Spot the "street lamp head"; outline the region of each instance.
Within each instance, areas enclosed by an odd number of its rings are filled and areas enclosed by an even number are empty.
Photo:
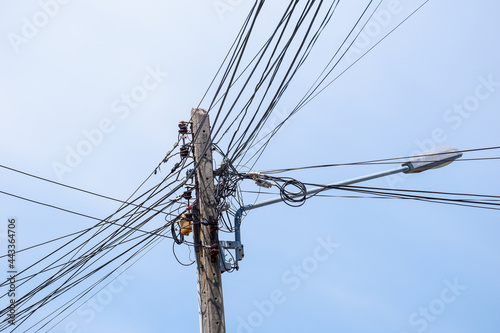
[[[418,173],[430,169],[440,168],[449,164],[463,155],[457,150],[459,149],[449,146],[440,146],[426,151],[410,159],[405,163],[401,164],[404,166],[408,166],[408,170],[404,171],[404,173]]]

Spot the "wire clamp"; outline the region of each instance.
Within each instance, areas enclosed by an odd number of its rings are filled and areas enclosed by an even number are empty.
[[[263,174],[257,171],[251,171],[247,173],[246,172],[246,177],[247,176],[253,180],[256,181],[261,178]]]
[[[268,188],[272,188],[273,184],[273,183],[267,180],[261,179],[257,179],[255,182],[256,185],[260,187]]]

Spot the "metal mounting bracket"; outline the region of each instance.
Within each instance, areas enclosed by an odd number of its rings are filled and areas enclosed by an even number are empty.
[[[238,262],[244,255],[243,246],[240,242],[234,241],[219,241],[220,254],[221,266],[221,272],[230,271],[232,268],[236,268],[237,271],[239,267]],[[234,264],[226,260],[226,251],[230,249],[234,249],[236,253],[235,260]]]

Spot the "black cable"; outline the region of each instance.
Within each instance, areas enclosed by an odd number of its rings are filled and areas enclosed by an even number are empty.
[[[179,245],[181,245],[184,241],[184,235],[179,231],[179,235],[177,235],[175,228],[176,223],[174,222],[172,223],[171,224],[171,232],[173,239],[174,237],[174,242]]]
[[[127,271],[130,267],[136,263],[143,257],[148,253],[162,241],[165,239],[163,238],[158,238],[155,240],[156,244],[150,246],[150,248],[138,258],[127,267],[123,271]],[[60,323],[64,320],[70,315],[76,311],[79,307],[76,307],[74,310],[69,313],[53,326],[49,329],[49,331]],[[88,298],[84,303],[88,301],[89,299],[93,297],[103,289],[107,286],[105,285]],[[82,296],[75,300],[71,305],[75,304],[77,301],[83,297],[83,294]],[[108,284],[112,282],[111,280]]]
[[[319,91],[311,97],[308,97],[306,101],[299,103],[285,120],[284,120],[272,131],[267,140],[252,157],[258,156],[256,162],[255,160],[254,165],[263,153],[267,147],[271,139],[283,125],[288,119],[301,109],[324,90],[341,76],[367,54],[375,47],[391,34],[425,5],[429,1],[427,0],[416,9],[408,16],[388,33],[383,37],[374,45],[369,49],[338,75],[324,87]],[[345,54],[349,48],[343,53]],[[357,34],[359,35],[361,31]],[[313,89],[316,90],[317,88]]]
[[[288,205],[294,207],[298,207],[304,204],[307,198],[307,190],[304,184],[296,180],[287,180],[283,185],[279,186],[280,191],[280,195],[283,201]],[[291,186],[294,187],[299,191],[291,191],[286,188]]]
[[[348,70],[353,66],[366,55],[390,35],[410,18],[426,4],[430,1],[428,0],[425,1],[397,25],[390,31],[385,35],[370,48],[357,59],[350,65],[338,75],[333,79],[324,87],[306,101],[299,107],[301,108],[303,107],[316,97],[334,82]]]
[[[288,84],[296,72],[294,66],[298,59],[301,51],[305,45],[315,20],[321,8],[322,1],[314,13],[310,23],[307,28],[305,35],[302,39],[298,50],[293,57],[291,62],[287,69],[283,79],[281,81],[264,114],[253,129],[251,131],[250,130],[252,124],[256,118],[256,112],[251,119],[244,132],[240,137],[239,141],[230,159],[233,163],[241,155],[244,150],[255,137],[258,130],[262,127],[274,108],[288,86]],[[309,6],[306,5],[306,9],[302,13],[296,26],[292,32],[292,36],[290,37],[282,51],[279,66],[281,62],[293,39],[298,32],[301,25],[312,8],[312,2],[308,2]],[[277,66],[258,107],[258,110],[263,105],[264,99],[270,90],[273,81],[278,71],[279,67]],[[243,141],[248,130],[250,133],[246,141]],[[227,149],[231,150],[231,146]]]
[[[80,278],[76,277],[89,267],[105,256],[112,249],[117,247],[113,245],[120,245],[125,243],[124,239],[133,232],[130,228],[135,221],[160,205],[172,194],[185,184],[185,180],[180,182],[178,186],[165,195],[154,204],[147,207],[145,205],[146,201],[167,188],[171,188],[169,184],[160,189],[160,185],[164,183],[171,176],[169,175],[158,185],[153,189],[148,198],[139,205],[136,205],[133,209],[118,220],[128,216],[127,221],[125,225],[119,225],[119,229],[115,231],[99,244],[92,249],[91,252],[88,251],[76,258],[77,253],[90,241],[87,240],[70,251],[73,255],[69,262],[64,263],[58,273],[47,280],[41,285],[24,296],[22,300],[18,304],[22,305],[36,294],[48,287],[72,271],[74,272],[65,282],[43,299],[42,303],[38,302],[26,307],[24,313],[29,317],[38,309],[44,306],[47,302],[60,296],[60,295],[89,277],[102,268],[107,264],[101,266]],[[163,211],[169,207],[169,205],[163,207],[155,212],[143,222],[138,225],[140,227]],[[62,246],[57,250],[53,252],[49,256],[53,254],[82,235],[83,233],[77,236],[76,238]],[[99,234],[105,230],[101,228],[105,225],[109,228],[109,224],[103,224],[101,220]],[[45,267],[45,269],[52,267],[64,257]],[[130,204],[127,201],[118,211]],[[135,201],[151,191],[147,191],[138,198],[134,199]],[[145,237],[157,237],[160,235],[151,235]],[[203,150],[209,149],[209,145],[206,145]],[[122,234],[125,230],[129,230],[119,237],[119,233]],[[198,166],[197,164],[194,169],[191,173],[191,175]],[[147,208],[139,212],[143,207]],[[145,183],[144,181],[139,188]],[[114,212],[109,218],[115,214]],[[42,260],[39,260],[35,265]],[[91,260],[94,256],[96,258]],[[48,256],[42,259],[48,258]]]
[[[401,164],[407,160],[423,155],[411,155],[413,156],[408,156],[389,158],[370,160],[366,161],[343,163],[325,164],[299,167],[270,170],[262,171],[262,173],[267,174],[271,174],[282,173],[290,171],[301,170],[316,168],[322,168],[342,166],[361,165],[384,164]],[[493,146],[495,147],[476,148],[472,149],[458,150],[452,153],[461,153],[482,151],[500,149],[500,146]],[[460,158],[455,161],[465,161],[488,160],[493,160],[500,159],[500,157],[493,157],[489,158]],[[437,156],[445,154],[449,154],[451,152],[444,152],[442,153],[425,154],[425,156]]]
[[[496,196],[472,194],[464,194],[443,192],[411,190],[397,190],[381,188],[373,188],[349,185],[336,186],[318,185],[320,187],[324,186],[324,190],[331,189],[337,189],[384,196],[389,196],[397,198],[420,200],[432,202],[464,206],[487,209],[500,210],[500,208],[490,207],[493,206],[500,206],[500,203],[467,199],[448,198],[419,195],[400,193],[393,193],[396,192],[411,192],[427,194],[441,194],[458,196],[456,195],[473,196],[494,199],[500,199],[500,196]],[[310,185],[317,186],[314,184],[308,184]],[[309,197],[315,196],[313,194]]]
[[[34,309],[24,316],[24,320],[19,323],[18,325],[22,324],[25,321],[40,308],[46,304],[50,299],[59,297],[61,293],[66,291],[74,287],[78,283],[79,283],[90,276],[96,273],[112,262],[123,256],[134,248],[132,247],[127,250],[111,260],[95,269],[83,277],[66,286],[65,288],[61,289],[63,285],[70,281],[71,277],[60,287],[56,291],[60,290],[60,293],[53,292],[47,297],[36,303],[28,309],[32,308],[37,305]],[[99,282],[104,280],[106,278],[113,272],[123,265],[122,264],[113,271],[100,280]],[[127,262],[138,253],[136,252],[124,261]],[[43,320],[40,320],[29,328],[32,328]],[[139,243],[133,247],[137,247],[140,243]],[[48,324],[47,322],[42,328]],[[149,238],[153,236],[146,236]],[[48,318],[48,316],[47,316],[43,319]],[[88,291],[92,290],[90,288]],[[75,276],[74,274],[71,276]]]
[[[3,165],[0,165],[0,168],[3,168],[7,170],[11,171],[27,176],[40,180],[71,189],[99,197],[118,202],[124,204],[129,204],[134,205],[134,204],[121,200],[111,197],[100,194],[90,191],[75,187],[58,182],[45,178],[38,176],[22,171]]]
[[[257,19],[264,3],[265,2],[261,0],[257,8],[256,13],[254,16],[249,29],[245,37],[242,45],[238,53],[239,54],[238,59],[235,64],[235,67],[232,74],[229,82],[228,87],[220,104],[219,110],[212,124],[213,128],[215,128],[217,123],[218,118],[227,98],[228,92],[234,81],[236,76],[236,74],[242,60],[243,55],[248,43],[249,37],[252,32],[255,25]]]
[[[322,24],[310,42],[303,56],[298,65],[293,72],[293,73],[286,83],[285,85],[285,89],[297,71],[300,66],[305,62],[305,60],[309,54],[312,47],[315,43],[319,35],[326,25],[330,20],[336,6],[335,1],[331,6],[327,14],[324,19]],[[284,89],[278,93],[279,98],[275,99],[273,108],[283,93]],[[255,139],[256,133],[258,133],[262,127],[256,129],[254,136]],[[258,150],[252,157],[259,153]],[[299,54],[300,50],[296,55],[297,56]],[[250,141],[247,141],[247,146]],[[304,38],[302,45],[305,41]],[[314,19],[311,21],[314,22]]]
[[[105,223],[115,225],[126,228],[133,229],[133,230],[145,233],[150,233],[150,232],[120,224],[116,223],[112,221],[106,221],[100,218],[98,218],[81,213],[76,212],[52,205],[44,203],[16,195],[2,191],[0,191],[1,194],[3,194],[17,198],[23,200],[34,203],[52,208],[80,216],[99,221]]]
[[[176,252],[175,251],[175,244],[179,244],[175,242],[173,242],[172,245],[172,252],[177,262],[183,266],[187,267],[193,265],[195,262],[195,260],[188,264],[183,263],[177,256]]]
[[[244,22],[232,44],[225,56],[217,71],[208,87],[203,96],[198,104],[198,108],[200,107],[208,93],[218,76],[224,66],[225,63],[231,53],[231,51],[237,45],[241,39],[241,37],[246,29],[257,3],[257,0],[256,0],[245,21]],[[224,82],[225,80],[223,79],[219,86],[219,88],[215,95],[216,96],[218,95],[218,91],[220,91],[221,86]],[[213,102],[212,100],[212,104],[213,106]]]
[[[155,213],[156,216],[158,213]],[[162,208],[165,209],[167,207]],[[156,236],[158,236],[157,234]]]
[[[152,237],[153,236],[157,237],[157,235],[147,235],[147,237]]]

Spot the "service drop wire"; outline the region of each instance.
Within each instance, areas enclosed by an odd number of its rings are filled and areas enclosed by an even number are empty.
[[[48,302],[57,297],[64,292],[68,290],[84,280],[105,266],[114,261],[122,255],[119,255],[107,263],[103,265],[79,279],[64,287],[65,284],[68,284],[71,279],[76,276],[76,274],[84,266],[80,266],[76,273],[73,273],[72,277],[71,277],[53,292],[48,296],[44,297],[42,304],[37,304],[41,302],[40,301],[32,305],[23,311],[25,312],[38,305],[35,310],[31,311],[28,316],[31,316],[35,311],[43,306]],[[147,238],[152,237],[159,237],[156,235],[148,235]],[[148,219],[151,219],[160,213],[154,213],[156,214]],[[135,247],[142,242],[142,241],[130,248],[131,249]],[[101,258],[106,254],[107,253],[101,254]],[[74,269],[70,268],[67,272],[68,272]],[[60,276],[66,275],[68,273],[64,273]],[[165,210],[168,207],[164,207]],[[97,258],[94,262],[97,262]],[[52,280],[49,285],[53,282]],[[129,251],[128,249],[125,253]]]
[[[263,174],[259,174],[259,179],[265,180],[271,182],[273,186],[279,189],[279,194],[285,203],[292,206],[300,206],[308,199],[315,196],[334,197],[338,196],[321,195],[325,190],[336,189],[351,191],[373,195],[365,198],[378,198],[382,197],[386,198],[409,199],[446,204],[451,204],[476,208],[499,210],[500,202],[500,196],[496,195],[492,195],[464,193],[418,190],[395,189],[357,186],[351,185],[323,185],[311,183],[304,183],[289,177],[276,177]],[[321,191],[308,195],[306,185],[318,188],[324,187]],[[247,179],[253,179],[249,174],[241,174],[242,178]]]
[[[320,187],[324,186],[324,190],[332,189],[336,189],[380,196],[384,196],[402,199],[409,199],[443,204],[447,204],[477,208],[495,210],[500,210],[500,203],[494,202],[500,198],[499,196],[471,194],[465,194],[430,191],[408,190],[396,190],[385,188],[374,188],[348,185],[338,186],[333,186],[312,184],[307,184]],[[448,195],[455,195],[472,196],[486,198],[492,201],[481,201],[468,198],[450,198],[429,196],[401,193],[397,192],[408,192],[437,194]],[[309,198],[316,194],[312,194]]]
[[[244,150],[255,136],[257,131],[262,127],[274,109],[278,101],[288,86],[288,84],[296,72],[293,69],[304,46],[311,31],[313,25],[321,8],[321,1],[313,15],[313,16],[299,47],[287,69],[285,74],[261,118],[257,123],[253,129],[251,127],[256,119],[257,113],[254,114],[243,133],[235,144],[230,143],[228,147],[228,153],[235,148],[230,159],[234,164],[236,159]],[[292,41],[297,34],[301,26],[312,8],[312,5],[304,10],[291,36],[285,45],[280,55],[278,66],[274,69],[274,73],[260,102],[257,108],[259,110],[264,103],[266,97],[270,91],[273,82],[278,72],[280,66]],[[250,133],[247,138],[246,133],[250,131]]]
[[[280,52],[279,57],[273,61],[273,58],[276,52],[288,25],[297,4],[298,3],[290,3],[288,8],[270,37],[245,69],[245,71],[258,56],[258,59],[248,75],[246,80],[243,84],[243,86],[239,91],[221,124],[217,130],[216,129],[213,136],[215,141],[219,142],[228,132],[243,113],[244,115],[240,122],[240,124],[234,133],[237,133],[241,125],[241,123],[245,117],[250,106],[258,91],[267,78],[272,73],[272,69],[281,62],[281,58],[284,52]],[[253,92],[243,108],[228,126],[226,130],[221,137],[217,138],[219,132],[222,128],[223,125],[235,108],[238,101],[239,101],[251,79],[259,67],[260,64],[263,60],[269,47],[270,47],[280,28],[284,23],[284,25],[280,34],[277,40],[261,76],[255,87]],[[270,67],[272,60],[273,62],[272,66]],[[225,93],[228,94],[229,90]]]
[[[258,7],[250,25],[249,31],[247,33],[244,39],[241,47],[238,51],[237,61],[229,82],[228,87],[226,92],[223,96],[223,98],[220,104],[219,109],[215,118],[212,124],[213,128],[215,128],[220,114],[224,106],[226,99],[228,95],[228,92],[232,85],[235,79],[237,71],[240,65],[243,55],[248,43],[250,36],[251,32],[252,32],[255,25],[257,19],[264,3],[264,1],[260,1]]]
[[[156,243],[152,245],[137,258],[129,265],[125,268],[123,269],[123,273],[127,271],[132,265],[134,265],[148,253],[154,248],[162,241],[165,239],[163,238],[156,238],[155,241]],[[49,331],[59,324],[77,310],[80,307],[75,307],[75,308],[51,327],[48,331]],[[103,286],[85,300],[82,304],[84,304],[89,300],[94,297],[108,285],[114,281],[114,279]],[[80,292],[80,296],[74,297],[73,299],[75,300],[71,303],[71,307],[72,306],[78,301],[84,297],[88,292]],[[69,309],[69,306],[66,308]],[[62,315],[62,312],[59,314]],[[96,285],[97,287],[97,282]]]
[[[339,2],[334,1],[331,5],[324,17],[323,20],[310,40],[301,57],[297,65],[293,70],[285,84],[283,89],[278,92],[278,98],[274,98],[274,102],[269,105],[273,105],[273,109],[274,109],[278,101],[284,93],[286,89],[295,75],[299,69],[305,62],[323,31],[332,18],[335,11]],[[255,142],[256,139],[263,127],[264,123],[256,127],[253,136],[249,138],[245,144],[246,148],[251,142]],[[318,8],[314,18],[313,18],[306,35],[304,38],[302,43],[305,43],[308,35],[312,26],[313,25],[320,8]],[[243,152],[240,161],[244,158],[250,149],[256,145],[254,143],[250,148]],[[249,163],[249,161],[260,151],[257,151],[245,164]],[[299,55],[301,50],[299,50],[296,55],[296,57]],[[263,120],[266,121],[267,117]],[[262,140],[261,138],[259,142]]]
[[[127,205],[131,205],[139,208],[143,206],[132,203],[143,196],[156,188],[152,188],[141,195],[132,202],[128,202],[133,196],[153,174],[153,171],[142,184],[124,201],[79,188],[60,183],[9,167],[0,164],[0,167],[15,172],[37,179],[60,186],[108,199],[122,203],[122,205],[116,212],[106,219],[98,218],[68,210],[54,205],[51,205],[40,202],[8,193],[0,192],[6,194],[13,196],[20,199],[57,209],[70,213],[93,219],[103,222],[114,224],[121,226],[124,226],[116,223],[120,218],[110,221],[106,220],[121,210]],[[99,226],[98,224],[95,226],[85,229],[41,243],[25,249],[18,250],[17,252],[22,252],[26,250],[50,243],[55,241],[88,231]],[[168,152],[163,160],[159,165],[166,162],[171,156],[173,149]],[[178,146],[178,142],[174,144],[174,148]],[[5,255],[0,257],[1,258],[7,256]],[[127,214],[123,216],[127,218]]]
[[[272,132],[268,133],[265,137],[269,137],[265,143],[255,152],[245,164],[248,164],[253,158],[257,156],[256,161],[252,164],[255,165],[257,161],[262,155],[264,151],[267,147],[271,139],[283,125],[288,119],[301,109],[313,99],[319,95],[323,91],[353,66],[390,35],[411,17],[427,3],[428,3],[428,0],[423,3],[411,13],[395,27],[391,31],[385,35],[374,45],[364,53],[344,70],[329,82],[326,86],[322,88],[311,97],[310,95],[297,105],[287,118],[280,123]],[[365,26],[360,30],[355,38],[351,44],[346,51],[342,54],[341,58],[343,57],[356,39],[363,30]],[[321,81],[322,83],[327,76],[328,77],[336,66],[334,66],[328,73],[326,77]],[[315,91],[319,88],[319,84],[314,90]],[[366,25],[369,20],[364,24]],[[263,137],[259,142],[263,139]]]
[[[144,205],[145,201],[141,204],[141,206]],[[158,186],[154,189],[156,190],[158,187]],[[97,225],[93,227],[98,227],[98,225]],[[118,211],[122,209],[121,207]],[[146,191],[145,195],[147,193]],[[111,217],[113,215],[112,213]],[[134,200],[135,201],[138,199]],[[168,187],[168,186],[167,185],[167,187]],[[174,189],[174,191],[175,191],[175,190]],[[154,194],[154,191],[153,192]],[[142,197],[142,196],[141,195],[141,197]],[[151,196],[150,195],[150,197],[151,197]],[[139,198],[140,198],[140,197],[139,196]],[[148,197],[148,199],[149,199],[149,198]],[[118,218],[118,220],[119,220],[119,219]],[[89,230],[90,230],[90,229],[89,228]],[[85,230],[85,232],[86,232],[86,231]],[[81,236],[81,235],[80,234],[80,236]],[[77,236],[77,238],[78,238],[78,237]]]
[[[72,288],[77,284],[99,271],[108,265],[112,262],[117,260],[121,257],[126,255],[130,251],[134,248],[140,245],[145,239],[111,260],[97,268],[92,271],[78,280],[73,282],[65,287],[60,293],[61,294],[66,291]],[[40,308],[45,305],[49,301],[57,297],[60,295],[53,296],[50,300],[49,297],[55,294],[54,293],[50,295],[38,302],[34,304],[29,308],[25,310],[27,311],[36,306],[36,308],[32,310],[24,316],[24,319],[19,325],[26,320]],[[88,288],[88,292],[99,283],[100,283],[134,256],[138,253],[136,252],[127,259],[110,273],[105,276]],[[50,314],[44,318],[36,323],[31,328],[35,326],[42,321],[50,316]],[[151,235],[146,238],[155,237]],[[47,323],[41,327],[42,329]]]
[[[35,311],[37,310],[36,309],[40,308],[47,303],[47,302],[52,299],[50,297],[56,294],[58,290],[62,291],[63,292],[67,290],[68,289],[62,289],[66,283],[67,284],[73,277],[76,277],[76,273],[77,273],[81,270],[83,266],[82,266],[76,270],[78,271],[72,275],[63,285],[58,288],[48,296],[49,298],[46,297],[41,305],[34,310]],[[59,277],[56,278],[56,280],[65,275],[71,270],[75,269],[78,266],[72,265],[69,269],[61,270],[59,272]],[[54,280],[55,276],[52,276],[52,278],[51,278],[45,282],[45,287],[46,287],[56,281]],[[73,256],[73,259],[80,250],[78,249],[82,249],[86,242],[83,242],[85,243],[81,245],[76,247],[74,251],[76,251]],[[182,181],[175,189],[171,191],[167,197],[177,190],[179,188],[183,186],[183,185]],[[82,278],[70,284],[73,286],[74,284],[84,280],[84,278]],[[42,289],[44,289],[39,287],[33,290],[36,293]],[[97,232],[101,232],[103,227],[106,228],[105,225],[101,225],[100,228],[101,229]],[[103,250],[101,249],[107,244],[101,244],[100,248],[97,249]],[[204,147],[204,152],[208,148],[208,144]],[[116,235],[121,230],[119,230],[112,234]],[[88,262],[89,261],[84,259],[83,262],[84,264]],[[195,166],[195,168],[191,173],[191,175],[195,171],[197,166]],[[121,207],[125,207],[130,205],[128,203]],[[163,208],[161,212],[167,208],[168,206],[164,207]],[[64,268],[68,266],[67,262],[64,266]],[[130,225],[134,222],[132,221],[128,224]],[[31,298],[28,293],[28,298]],[[77,238],[81,237],[81,235],[79,235]],[[159,214],[157,213],[152,216]],[[96,253],[95,251],[92,253]],[[101,257],[105,255],[103,253],[103,255]],[[60,260],[60,259],[56,261],[56,262]],[[34,306],[32,304],[32,306],[30,308]],[[147,200],[143,203],[144,204]],[[151,195],[150,198],[152,197]],[[137,213],[137,208],[136,211]],[[55,296],[56,297],[59,295]]]
[[[47,280],[47,282],[51,281],[52,278],[56,278],[55,277],[54,275],[51,279]],[[77,238],[81,237],[81,235],[77,237]],[[160,213],[156,213],[155,215],[159,214]],[[165,210],[167,207],[164,207]],[[61,259],[57,260],[56,262],[60,260]],[[100,231],[102,231],[101,229]],[[144,203],[143,202],[143,204],[144,204]],[[80,247],[80,246],[79,245],[79,247]],[[78,248],[78,247],[77,246],[77,248]],[[47,255],[47,257],[48,257],[48,256]],[[42,260],[43,260],[43,259],[42,258]],[[26,270],[25,269],[25,271],[26,271]],[[36,289],[35,288],[35,290],[36,290]]]
[[[343,166],[366,165],[375,165],[396,164],[400,164],[406,162],[410,159],[423,156],[438,156],[446,154],[450,152],[438,153],[422,154],[398,157],[380,159],[343,163],[336,163],[315,165],[269,170],[261,171],[261,173],[267,175],[274,174],[283,173],[291,171],[311,169],[318,168],[323,168]],[[460,150],[454,151],[457,153],[465,153],[482,151],[495,150],[500,149],[500,146],[493,146],[491,147],[486,147],[467,149]],[[500,159],[499,157],[482,157],[478,158],[460,158],[454,162],[467,161],[490,160]]]
[[[135,247],[139,246],[140,243],[147,241],[146,245],[143,245],[139,250],[134,253],[121,264],[109,273],[89,287],[83,291],[78,295],[64,304],[43,319],[46,319],[53,314],[58,310],[67,305],[67,306],[51,319],[41,327],[37,331],[44,327],[61,315],[82,298],[95,288],[95,287],[121,268],[123,265],[146,249],[148,247],[152,247],[148,250],[135,261],[127,267],[124,271],[131,267],[130,266],[134,264],[155,246],[165,238],[152,235],[148,235],[144,240],[134,246]],[[163,232],[161,229],[165,230],[168,229],[164,226],[155,230],[159,233]],[[105,287],[104,285],[101,289],[96,292],[93,296],[94,296],[101,290]],[[129,251],[133,248],[131,248],[126,251]],[[154,241],[157,243],[153,245]],[[112,282],[111,280],[108,284]],[[33,328],[36,324],[32,326]],[[148,239],[152,237],[152,239]],[[41,319],[39,323],[42,321]]]
[[[220,124],[217,130],[217,122],[214,122],[214,133],[213,137],[216,142],[217,140],[218,134],[221,129],[223,124],[228,118],[230,114],[234,108],[235,104],[241,96],[244,90],[250,79],[253,75],[257,68],[257,67],[263,59],[264,53],[270,45],[272,38],[270,38],[265,44],[263,48],[259,52],[261,55],[259,59],[255,65],[252,71],[248,76],[243,88],[237,96],[233,103],[233,105],[226,114],[222,124]],[[290,12],[290,6],[292,2],[291,2],[288,9],[284,16],[279,23],[278,27],[285,22],[285,18],[290,17],[290,14],[296,6],[296,2],[293,2],[293,8]],[[241,115],[244,110],[248,108],[249,104],[247,101],[247,104],[231,124],[228,128],[232,127],[232,125],[237,118]],[[224,101],[226,97],[232,84],[228,88],[228,90],[224,96]],[[272,36],[276,34],[277,30],[276,29]],[[219,107],[219,113],[223,109]],[[257,88],[262,84],[258,83]],[[223,137],[227,132],[227,131],[223,133]],[[265,74],[266,77],[268,74]],[[220,141],[220,137],[218,140]],[[272,59],[268,60],[271,61]]]
[[[230,54],[232,54],[231,58],[227,66],[220,82],[213,97],[209,107],[208,111],[212,110],[221,100],[225,94],[217,99],[221,90],[223,87],[232,67],[234,66],[236,57],[240,53],[241,49],[240,45],[246,30],[251,19],[254,14],[258,2],[263,0],[256,0],[234,40],[226,55],[224,59],[220,65],[209,86],[205,92],[202,98],[198,104],[198,109],[205,99],[220,73]],[[234,81],[238,81],[239,77]],[[244,73],[246,69],[241,72]],[[233,86],[230,84],[229,88]],[[233,48],[235,50],[232,52]]]
[[[155,241],[157,243],[153,245],[152,245],[150,249],[148,249],[142,256],[137,259],[130,265],[124,270],[126,270],[132,265],[134,264],[148,252],[154,247],[160,243],[165,238],[161,238],[157,237]],[[67,308],[60,312],[58,316],[72,305],[78,301],[80,299],[94,287],[87,288],[87,292],[83,293],[82,291],[81,296],[75,299],[75,301],[70,304]],[[168,230],[167,226],[172,223],[175,219],[170,221],[163,227],[167,233],[169,231]],[[67,315],[59,321],[59,323],[76,310],[75,308],[73,311],[72,311]],[[159,228],[154,231],[159,232],[160,232],[160,228]],[[90,298],[92,297],[100,291],[97,291],[94,295],[89,297]],[[98,281],[93,285],[97,285],[100,281]],[[51,321],[55,319],[54,317]],[[143,237],[142,235],[139,237]],[[163,235],[167,236],[166,234]]]
[[[104,219],[100,219],[98,223],[92,227],[86,229],[80,234],[46,256],[33,264],[29,266],[22,271],[17,274],[16,276],[20,275],[55,253],[80,238],[88,232],[95,228],[100,228],[89,239],[96,236],[104,231],[113,225],[117,225],[123,228],[133,228],[129,225],[122,225],[115,223],[120,220],[124,217],[120,217],[114,220],[109,220],[114,216],[121,211],[128,207],[128,204],[119,208],[113,213]],[[140,196],[133,200],[132,203],[137,201],[151,191],[154,193],[155,189],[157,189],[157,185],[155,187],[147,191]],[[142,206],[149,198],[140,204],[135,206],[132,210],[126,213],[125,215],[130,214],[136,210],[136,208]],[[0,285],[1,288],[9,282],[7,281]],[[71,250],[65,255],[67,255],[76,250]],[[56,260],[53,264],[60,260],[65,257],[61,257],[60,259]],[[141,229],[136,228],[132,229],[139,231]],[[79,248],[82,244],[81,244],[75,248]],[[145,233],[150,233],[146,231],[142,231]]]

